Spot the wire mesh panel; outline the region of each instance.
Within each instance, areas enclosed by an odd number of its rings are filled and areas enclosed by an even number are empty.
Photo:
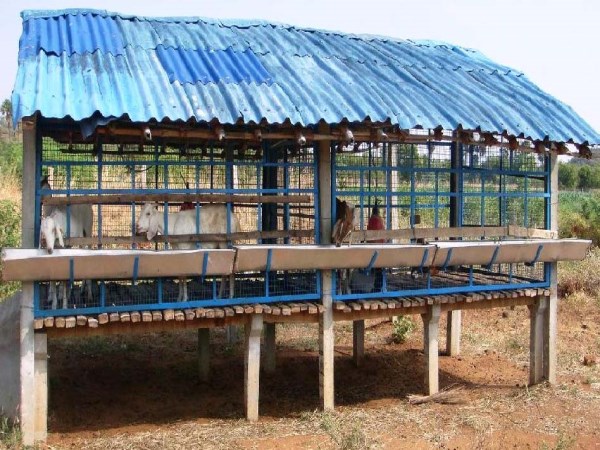
[[[225,248],[240,244],[314,244],[318,235],[318,214],[316,198],[317,161],[312,146],[297,148],[286,143],[260,143],[250,146],[242,142],[205,141],[200,144],[175,146],[121,143],[117,140],[87,144],[64,143],[43,136],[38,152],[36,204],[37,234],[43,217],[62,213],[65,223],[63,233],[67,246],[86,248],[141,249],[153,250],[207,248]],[[36,310],[53,315],[53,296],[55,291],[59,311],[66,291],[68,308],[87,311],[120,310],[171,307],[185,300],[188,307],[319,298],[320,288],[316,271],[262,272],[238,274],[234,280],[219,277],[171,278],[128,280],[93,280],[89,292],[83,280],[71,280],[53,287],[51,283],[38,283]],[[92,228],[80,230],[77,201],[91,206]],[[219,236],[215,242],[201,236],[205,233]],[[190,240],[176,239],[178,235],[191,236]],[[188,295],[181,294],[184,285]],[[142,218],[150,210],[149,219]],[[69,196],[69,202],[60,200]],[[213,221],[206,225],[209,216]]]
[[[549,164],[547,156],[514,151],[507,148],[444,143],[430,141],[418,144],[398,143],[360,143],[349,151],[340,151],[340,147],[334,147],[332,195],[341,201],[345,201],[358,210],[356,227],[362,230],[396,230],[426,228],[471,227],[505,227],[512,225],[529,228],[547,229],[549,222]],[[491,260],[482,266],[426,267],[423,263],[419,266],[347,271],[336,271],[334,278],[334,297],[338,300],[515,288],[547,285],[548,278],[542,262],[529,267],[524,262],[498,265]],[[416,242],[416,239],[393,237],[369,241],[362,244],[389,242]],[[335,222],[336,210],[332,214]]]

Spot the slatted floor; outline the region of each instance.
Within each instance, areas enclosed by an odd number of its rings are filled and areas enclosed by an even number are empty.
[[[321,304],[312,302],[259,304],[240,306],[201,308],[188,308],[150,311],[146,310],[116,313],[104,313],[97,315],[71,315],[35,319],[34,326],[35,330],[58,328],[64,329],[108,327],[112,324],[121,323],[142,325],[154,322],[200,322],[206,319],[222,319],[254,314],[269,316],[272,321],[277,321],[277,316],[289,318],[293,321],[293,316],[313,316],[315,322],[324,309]],[[361,311],[388,310],[389,315],[402,314],[402,310],[436,304],[458,304],[467,305],[473,303],[479,303],[478,307],[486,308],[486,302],[492,307],[491,301],[547,296],[551,293],[546,289],[523,289],[519,290],[493,291],[488,292],[464,294],[408,297],[395,299],[387,299],[365,300],[334,303],[335,320],[346,320],[343,315]]]

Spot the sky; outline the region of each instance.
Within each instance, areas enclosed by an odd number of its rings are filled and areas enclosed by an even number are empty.
[[[570,106],[592,126],[600,132],[600,0],[391,0],[387,1],[323,0],[288,1],[284,0],[196,0],[161,1],[69,0],[0,0],[3,4],[0,19],[0,40],[4,55],[3,66],[0,70],[0,100],[10,97],[17,71],[18,43],[22,27],[20,11],[26,9],[92,8],[143,16],[195,16],[219,18],[260,19],[307,27],[361,34],[374,34],[406,39],[425,39],[438,40],[465,47],[477,49],[496,62],[521,71],[542,89]]]

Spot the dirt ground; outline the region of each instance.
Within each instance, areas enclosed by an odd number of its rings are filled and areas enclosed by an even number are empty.
[[[559,318],[558,384],[527,387],[529,351],[529,323],[527,307],[463,313],[462,349],[459,357],[440,356],[440,387],[463,386],[460,404],[408,404],[407,395],[424,393],[424,362],[420,317],[413,318],[417,327],[405,344],[391,343],[392,326],[391,322],[367,322],[365,365],[357,370],[351,361],[352,323],[336,324],[335,413],[319,412],[317,327],[312,325],[279,325],[277,329],[277,373],[260,377],[260,422],[251,425],[243,419],[243,345],[226,345],[224,330],[213,330],[212,339],[214,353],[211,382],[204,384],[197,381],[195,332],[154,334],[141,336],[49,341],[50,365],[49,448],[65,449],[78,448],[127,449],[199,448],[206,449],[280,449],[445,448],[530,448],[535,449],[600,448],[600,367],[588,361],[600,356],[600,309],[594,301],[580,296],[560,301]],[[441,333],[440,349],[445,348],[445,333]]]

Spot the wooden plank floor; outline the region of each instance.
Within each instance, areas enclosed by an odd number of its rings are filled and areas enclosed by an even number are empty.
[[[34,320],[34,330],[46,330],[50,336],[66,336],[173,330],[184,328],[206,328],[245,323],[250,315],[261,314],[266,322],[318,322],[324,306],[314,302],[290,302],[286,303],[244,305],[204,308],[186,308],[157,311],[144,310],[118,313],[104,313],[97,315],[71,315],[55,317],[39,318]],[[334,302],[334,321],[346,321],[399,315],[424,314],[428,305],[440,304],[443,311],[471,309],[484,309],[532,304],[537,297],[550,295],[548,289],[521,289],[483,292],[479,293],[427,296],[407,297],[391,299],[380,299],[339,302]]]

